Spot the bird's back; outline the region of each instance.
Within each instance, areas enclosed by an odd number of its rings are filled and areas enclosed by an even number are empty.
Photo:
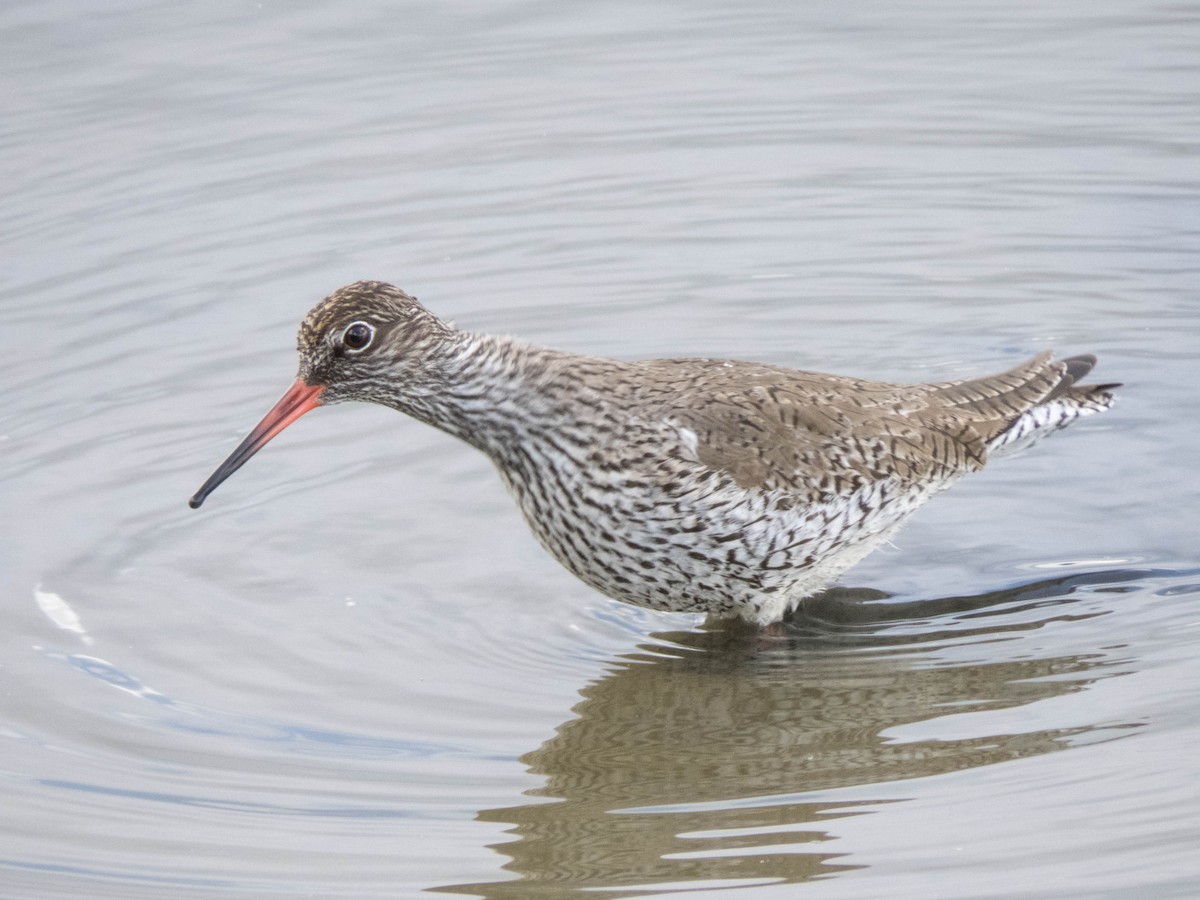
[[[1078,386],[1074,383],[1096,363],[1094,357],[1081,356],[1054,362],[1048,351],[1003,373],[969,380],[903,385],[801,371],[759,364],[713,360],[659,360],[641,363],[663,415],[694,433],[698,461],[728,474],[746,490],[785,491],[808,503],[885,479],[909,486],[947,483],[984,465],[992,451],[1017,443],[1010,433],[1015,431],[1023,444],[1084,414],[1104,409],[1112,404],[1111,385]]]

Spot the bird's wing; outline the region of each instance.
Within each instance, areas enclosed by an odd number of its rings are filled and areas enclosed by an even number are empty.
[[[699,463],[726,472],[745,489],[781,490],[807,500],[821,499],[885,479],[904,486],[944,483],[985,464],[988,441],[1024,412],[1051,393],[1063,381],[1065,365],[1051,362],[1046,354],[999,375],[966,381],[936,384],[898,385],[743,363],[697,360],[659,360],[664,414],[696,435],[695,456]]]

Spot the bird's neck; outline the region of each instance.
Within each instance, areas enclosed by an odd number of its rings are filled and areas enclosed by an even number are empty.
[[[525,443],[542,431],[570,418],[573,413],[568,400],[576,401],[587,396],[593,371],[620,363],[572,355],[508,338],[455,331],[429,362],[422,383],[408,383],[404,397],[391,405],[463,440],[494,457],[503,457],[513,446]]]

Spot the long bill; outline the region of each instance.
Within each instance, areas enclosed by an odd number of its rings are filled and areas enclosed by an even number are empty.
[[[323,385],[308,385],[298,378],[288,390],[221,465],[212,474],[189,501],[189,506],[193,509],[199,508],[210,493],[251,458],[259,450],[280,432],[307,412],[319,405],[319,398],[324,389]]]

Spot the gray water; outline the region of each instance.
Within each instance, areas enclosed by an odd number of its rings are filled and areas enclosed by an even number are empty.
[[[428,890],[488,898],[621,897],[869,898],[1194,897],[1200,873],[1200,604],[1196,458],[1200,327],[1200,7],[1193,3],[435,3],[79,4],[41,0],[0,6],[0,511],[0,896],[7,898],[414,897]],[[582,352],[620,356],[719,355],[895,380],[945,379],[999,370],[1046,348],[1099,354],[1098,379],[1124,382],[1119,406],[939,496],[894,542],[853,570],[790,640],[775,641],[614,603],[573,580],[536,546],[486,460],[462,444],[383,408],[318,410],[279,438],[194,513],[185,500],[292,380],[296,323],[311,304],[339,284],[363,278],[394,280],[458,323]]]

